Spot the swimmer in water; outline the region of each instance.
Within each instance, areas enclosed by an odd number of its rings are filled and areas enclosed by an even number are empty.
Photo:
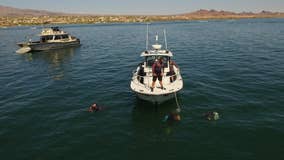
[[[95,102],[94,104],[90,106],[88,111],[91,112],[95,111],[96,112],[100,110],[101,110],[101,106],[100,108]]]
[[[164,122],[171,122],[176,121],[180,121],[181,119],[180,115],[177,113],[171,113],[167,115],[166,115],[164,119]]]
[[[206,119],[210,121],[213,120],[218,120],[219,119],[219,115],[218,112],[214,112],[210,111],[204,114],[205,118],[208,118]]]

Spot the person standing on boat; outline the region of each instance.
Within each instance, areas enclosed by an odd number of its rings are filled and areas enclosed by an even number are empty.
[[[172,60],[170,60],[169,63],[169,73],[168,71],[167,76],[170,76],[170,82],[172,82],[176,80],[176,74],[174,70],[174,66],[177,68],[179,68],[176,63]]]
[[[140,63],[139,66],[138,73],[138,77],[137,77],[140,83],[144,84],[144,76],[146,76],[146,74],[144,70],[143,63]]]
[[[152,66],[152,72],[153,76],[151,90],[152,93],[155,86],[155,83],[157,79],[158,78],[161,88],[162,89],[166,89],[163,86],[162,80],[163,72],[163,59],[161,56],[158,61],[155,62]]]

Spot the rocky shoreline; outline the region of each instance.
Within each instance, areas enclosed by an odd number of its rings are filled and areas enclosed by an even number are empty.
[[[237,13],[225,11],[207,10],[198,10],[198,11],[190,13],[185,14],[171,15],[145,16],[141,15],[142,16],[120,15],[70,15],[72,14],[67,15],[63,14],[64,15],[53,15],[55,14],[49,15],[27,15],[23,14],[23,16],[17,15],[13,15],[0,16],[0,27],[22,26],[23,25],[27,26],[32,25],[40,25],[49,24],[53,25],[60,24],[85,24],[108,23],[141,23],[145,22],[168,21],[184,21],[199,20],[222,19],[237,19],[260,18],[284,18],[284,13],[263,11],[258,13],[247,12]]]

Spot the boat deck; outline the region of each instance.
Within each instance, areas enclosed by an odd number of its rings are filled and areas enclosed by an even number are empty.
[[[183,81],[180,75],[181,74],[177,74],[177,77],[175,81],[174,82],[170,82],[170,76],[163,76],[162,82],[165,89],[161,89],[161,87],[158,80],[156,81],[154,89],[152,93],[150,86],[151,88],[152,82],[152,76],[150,75],[143,76],[144,80],[143,84],[139,82],[139,81],[136,74],[136,76],[133,76],[131,86],[132,90],[138,93],[150,95],[165,95],[176,92],[182,89],[183,87]]]

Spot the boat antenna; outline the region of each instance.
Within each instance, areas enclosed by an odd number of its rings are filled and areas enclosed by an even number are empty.
[[[155,37],[156,41],[156,44],[158,44],[158,34],[157,32]]]
[[[147,23],[147,29],[146,33],[147,31],[146,36],[146,50],[148,50],[148,41],[149,37],[148,39],[149,35],[149,23]]]
[[[165,47],[167,51],[167,42],[166,33],[166,29],[164,29],[164,35]]]

